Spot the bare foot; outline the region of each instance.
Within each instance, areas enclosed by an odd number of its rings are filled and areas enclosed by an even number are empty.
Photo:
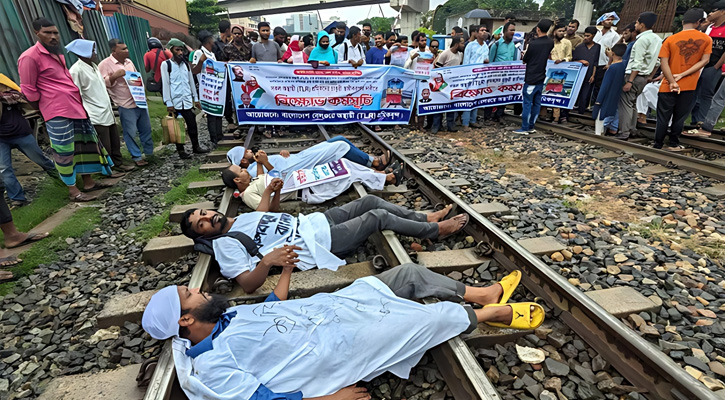
[[[18,246],[33,242],[38,241],[45,238],[49,236],[49,233],[27,233],[17,232],[17,234],[10,236],[6,236],[5,241],[5,247],[10,248],[18,247]]]
[[[0,281],[11,280],[13,279],[13,273],[9,271],[0,271]]]
[[[389,184],[395,183],[395,176],[393,173],[390,173],[386,174],[386,180],[385,178],[386,183],[391,183]],[[383,173],[382,171],[379,172]]]
[[[427,222],[438,222],[444,218],[450,211],[453,206],[454,205],[447,205],[441,210],[431,213],[430,212],[427,216]]]
[[[495,304],[499,303],[504,292],[501,284],[497,283],[486,287],[473,287],[467,286],[464,295],[464,301],[469,301],[484,306],[490,304]]]
[[[466,224],[468,220],[468,216],[465,214],[460,214],[448,220],[443,221],[438,223],[439,227],[439,238],[444,238],[457,232],[461,230]]]

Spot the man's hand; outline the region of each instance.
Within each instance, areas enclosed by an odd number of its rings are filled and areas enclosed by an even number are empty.
[[[207,58],[206,54],[203,51],[200,57],[198,62],[200,63],[204,62]]]
[[[290,58],[288,58],[286,62],[290,64],[294,63],[293,62],[293,60],[290,56]]]
[[[564,61],[562,60],[555,60],[555,64],[559,64],[560,63]]]
[[[628,82],[623,86],[622,90],[625,92],[629,92],[630,91],[632,87],[632,83]]]
[[[580,60],[579,62],[585,66],[588,66],[589,65],[588,61],[584,60]]]
[[[299,260],[296,250],[301,250],[303,249],[297,246],[292,246],[287,245],[275,249],[263,257],[263,260],[271,266],[294,267]]]
[[[413,60],[417,58],[418,56],[419,58],[419,53],[416,53],[411,56],[411,60]]]
[[[263,164],[268,162],[268,157],[265,151],[261,150],[260,150],[256,153],[255,157],[255,161],[256,161]]]
[[[251,63],[255,63],[257,62],[256,59],[257,58],[250,58],[249,62]]]
[[[279,155],[283,157],[284,158],[289,158],[290,156],[290,155],[289,151],[285,150],[281,150],[283,151],[280,151]]]
[[[325,399],[328,400],[367,400],[371,398],[366,388],[362,387],[357,387],[353,385],[344,388],[331,395],[322,397]]]
[[[281,178],[274,178],[270,183],[268,187],[271,187],[273,191],[278,192],[283,188],[284,182]]]
[[[120,69],[116,71],[111,75],[112,80],[113,79],[118,79],[125,76],[126,70],[124,69]]]
[[[681,74],[674,74],[673,77],[675,78],[675,82],[676,82],[683,78],[684,77],[683,74],[679,73]]]
[[[173,106],[169,106],[168,108],[167,106],[167,112],[171,114],[173,114],[175,112],[175,108]]]
[[[201,104],[199,102],[195,102],[195,107],[200,110],[202,110]]]
[[[678,83],[676,82],[671,82],[673,83],[669,83],[670,91],[671,92],[679,94],[680,92],[680,88]]]
[[[594,74],[592,74],[588,81],[589,84],[593,84],[595,79],[595,78]]]
[[[319,64],[325,66],[330,66],[330,63],[327,61],[326,61],[322,60],[324,61],[319,61]]]

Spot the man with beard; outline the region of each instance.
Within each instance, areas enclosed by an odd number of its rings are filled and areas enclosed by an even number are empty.
[[[585,29],[583,41],[574,49],[573,56],[573,60],[582,64],[587,67],[584,80],[581,87],[578,98],[578,113],[584,113],[589,106],[592,99],[593,87],[595,83],[597,67],[600,51],[600,45],[593,40],[597,30],[595,26],[590,26]]]
[[[554,45],[553,41],[548,37],[547,33],[553,24],[551,20],[547,19],[542,19],[537,24],[534,31],[534,35],[531,39],[526,49],[523,59],[523,63],[526,64],[525,81],[522,93],[523,98],[522,123],[522,127],[513,132],[526,135],[535,132],[535,123],[540,111],[541,105],[541,100],[544,84],[546,77],[546,69],[547,63]]]
[[[520,280],[521,272],[516,270],[498,282],[483,288],[469,286],[410,262],[377,275],[358,279],[351,285],[333,293],[321,293],[308,298],[288,300],[292,268],[285,267],[274,290],[263,303],[230,307],[224,296],[206,293],[183,286],[168,286],[152,296],[144,312],[141,326],[156,340],[173,339],[173,357],[179,382],[189,398],[203,398],[227,400],[270,399],[366,400],[370,397],[364,388],[355,387],[358,381],[369,381],[387,371],[405,379],[427,350],[464,332],[471,332],[482,322],[498,327],[533,329],[541,325],[545,317],[544,309],[536,303],[507,303]],[[287,254],[294,254],[294,248],[280,248],[278,262],[285,265]],[[433,296],[444,301],[429,304],[413,301]],[[475,310],[469,305],[461,305],[461,300],[484,307]]]
[[[566,33],[565,37],[571,44],[572,49],[576,48],[583,40],[582,36],[577,33],[580,25],[579,20],[574,19],[569,22],[566,29]]]
[[[175,115],[181,115],[186,122],[187,132],[193,146],[193,152],[199,154],[209,153],[207,149],[200,146],[198,140],[196,118],[193,108],[201,109],[193,78],[191,67],[185,58],[183,53],[186,46],[180,39],[172,38],[166,45],[173,53],[173,58],[164,62],[162,69],[162,80],[164,87],[164,95],[163,99],[169,113]],[[183,144],[176,144],[177,151],[181,159],[188,159],[192,156],[185,152]]]
[[[198,38],[201,43],[200,49],[195,51],[192,60],[192,73],[197,74],[197,81],[201,82],[201,74],[204,63],[207,60],[217,61],[213,50],[214,38],[210,31],[203,30],[198,33]],[[216,148],[219,141],[223,140],[222,123],[222,117],[213,115],[206,112],[207,126],[213,149]]]
[[[356,68],[365,64],[365,51],[363,46],[360,42],[362,36],[360,29],[356,26],[350,27],[349,39],[346,39],[341,46],[337,48],[338,52],[338,63],[343,64],[348,63]]]
[[[470,42],[466,47],[462,64],[465,65],[481,65],[489,63],[489,47],[485,40],[488,35],[485,26],[472,26],[472,37],[474,41]],[[478,113],[478,108],[474,108],[462,112],[461,119],[462,128],[464,132],[470,132],[472,128],[481,128],[477,121]]]
[[[105,83],[98,66],[95,62],[97,58],[96,43],[88,40],[76,39],[65,48],[80,58],[69,70],[74,82],[79,89],[83,100],[84,107],[104,147],[111,157],[114,163],[113,168],[121,169],[121,173],[112,175],[112,177],[122,177],[124,172],[134,168],[130,166],[124,169],[121,151],[121,144],[110,99],[106,89]]]
[[[365,47],[366,52],[370,49],[375,46],[372,33],[372,26],[369,22],[365,22],[362,26],[362,38],[361,42]]]
[[[566,26],[564,22],[557,22],[554,27],[550,36],[554,42],[554,47],[552,50],[550,57],[557,64],[571,61],[572,57],[572,44],[564,37],[566,32]],[[568,110],[554,107],[553,110],[553,120],[562,124],[566,123],[568,118]]]
[[[111,55],[99,63],[98,68],[105,82],[108,93],[111,99],[118,107],[125,144],[133,160],[137,166],[147,166],[147,161],[143,160],[142,151],[138,146],[135,138],[137,136],[147,157],[152,155],[154,146],[151,134],[151,125],[148,110],[137,106],[124,78],[126,72],[138,72],[129,57],[128,45],[118,39],[110,39],[109,44]]]
[[[231,62],[241,62],[250,61],[252,48],[252,45],[249,39],[244,36],[244,30],[242,26],[234,24],[231,29],[232,35],[232,41],[224,47],[224,60]]]
[[[335,37],[335,43],[332,44],[332,48],[336,48],[342,44],[345,41],[347,33],[347,28],[346,23],[342,22],[337,22],[337,23],[334,29]],[[339,51],[341,49],[337,49],[339,53]]]
[[[615,11],[601,15],[596,24],[602,24],[602,29],[595,34],[594,42],[600,45],[600,52],[593,87],[592,95],[596,100],[609,60],[607,51],[613,47],[620,39],[620,35],[615,32],[612,28],[612,26],[617,24],[620,20]]]
[[[391,163],[391,155],[389,151],[381,157],[369,155],[352,144],[349,140],[342,136],[337,136],[326,141],[315,145],[298,153],[290,154],[289,151],[283,150],[277,155],[270,155],[267,161],[258,163],[265,168],[261,171],[265,173],[274,169],[284,174],[301,169],[305,169],[344,158],[362,166],[373,168],[379,171],[385,170]],[[255,155],[250,149],[246,149],[242,146],[237,146],[228,151],[227,158],[230,163],[247,169],[252,178],[257,176],[259,168]]]
[[[230,43],[233,39],[233,35],[231,31],[231,24],[229,20],[224,19],[219,21],[218,26],[219,34],[218,38],[215,38],[214,45],[212,51],[214,52],[215,56],[218,61],[228,61],[224,53],[224,49],[228,43]]]
[[[632,49],[631,56],[625,72],[625,81],[618,106],[618,114],[620,119],[619,128],[619,133],[615,138],[626,141],[632,133],[636,132],[637,126],[637,117],[636,102],[637,98],[642,92],[648,78],[655,68],[658,62],[658,56],[662,43],[661,38],[652,32],[651,28],[657,20],[657,15],[651,12],[643,12],[638,18],[635,27],[638,33],[638,37]]]
[[[341,258],[353,252],[373,234],[388,229],[402,235],[423,239],[445,238],[462,230],[469,220],[468,214],[460,214],[447,220],[441,221],[449,212],[448,208],[429,214],[419,213],[385,201],[375,196],[366,196],[342,206],[331,208],[323,213],[300,214],[296,217],[285,213],[259,212],[244,213],[235,218],[229,218],[215,211],[199,209],[191,209],[185,212],[181,221],[182,234],[192,239],[203,239],[212,241],[214,257],[220,266],[221,274],[228,279],[235,280],[245,292],[252,293],[263,284],[269,273],[270,267],[289,265],[277,263],[279,248],[293,248],[296,254],[288,262],[303,270],[314,268],[336,270],[346,262]],[[240,233],[253,240],[257,249],[248,249],[236,236]]]
[[[90,174],[97,173],[111,175],[112,162],[106,151],[102,146],[83,106],[81,94],[75,85],[66,66],[60,45],[60,34],[55,24],[46,18],[38,18],[31,23],[39,42],[21,54],[18,60],[18,70],[21,81],[21,91],[33,107],[39,109],[46,123],[46,127],[52,150],[52,158],[63,182],[68,186],[70,200],[76,202],[84,202],[95,200],[97,196],[90,196],[80,191],[76,185],[76,175],[81,174],[85,190],[96,190],[109,185],[94,181]]]
[[[250,62],[255,63],[259,61],[266,62],[276,62],[280,61],[284,53],[278,43],[273,40],[269,40],[271,32],[270,24],[267,22],[259,22],[258,27],[260,38],[259,43],[253,44]]]
[[[275,27],[273,32],[273,36],[274,40],[279,46],[283,53],[286,52],[288,46],[287,44],[287,40],[288,36],[284,28],[280,27]]]

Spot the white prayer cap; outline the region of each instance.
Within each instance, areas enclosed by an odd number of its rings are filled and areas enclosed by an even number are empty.
[[[97,43],[93,41],[81,39],[75,39],[64,48],[68,51],[80,57],[88,58],[92,58],[93,52]]]
[[[241,162],[244,157],[245,153],[245,147],[241,146],[237,146],[228,151],[227,156],[228,161],[233,165],[240,165]]]
[[[174,336],[178,336],[179,328],[178,322],[181,316],[181,306],[177,286],[173,285],[162,289],[152,296],[143,314],[142,321],[142,327],[147,332],[155,339],[160,340],[164,340]]]

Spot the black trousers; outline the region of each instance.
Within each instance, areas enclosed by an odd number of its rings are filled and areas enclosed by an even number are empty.
[[[696,97],[696,90],[683,91],[678,94],[670,92],[658,92],[657,117],[654,147],[659,149],[663,147],[665,137],[669,135],[669,146],[674,147],[680,145],[679,138],[684,126],[685,121],[690,113]],[[669,124],[671,118],[673,124]],[[668,124],[670,129],[668,134]]]
[[[5,199],[5,187],[4,182],[0,178],[0,224],[8,223],[13,221],[13,218],[9,208]]]
[[[181,117],[185,120],[186,126],[186,134],[191,141],[194,149],[199,148],[198,135],[198,127],[196,121],[196,115],[193,111],[193,109],[188,109],[186,110],[176,110]],[[184,153],[184,145],[180,144],[176,144],[176,148],[178,153]]]
[[[601,88],[604,76],[606,72],[604,66],[597,66],[597,68],[594,77],[594,81],[589,95],[587,99],[587,108],[591,102],[595,101]],[[584,84],[589,83],[586,78],[581,90],[583,91]],[[583,112],[580,107],[579,112],[581,113]]]
[[[121,150],[121,142],[116,123],[110,126],[94,125],[94,127],[103,146],[109,154],[114,164],[114,167],[119,167],[123,164],[123,160]]]
[[[207,121],[207,125],[211,141],[215,146],[219,141],[223,140],[223,136],[222,127],[223,118],[219,116],[215,116],[207,114],[206,117]]]

